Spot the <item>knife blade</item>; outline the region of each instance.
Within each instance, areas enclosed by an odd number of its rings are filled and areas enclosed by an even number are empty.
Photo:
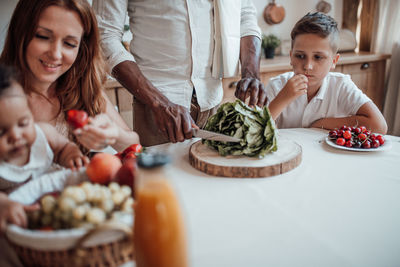
[[[241,140],[241,139],[234,137],[226,135],[219,133],[209,131],[201,129],[197,129],[193,128],[193,135],[200,138],[205,139],[217,141],[226,142],[240,142]]]

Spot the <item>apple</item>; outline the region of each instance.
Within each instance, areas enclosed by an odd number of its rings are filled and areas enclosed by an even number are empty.
[[[125,185],[129,186],[132,190],[132,197],[134,197],[134,185],[135,175],[137,168],[137,166],[136,159],[132,158],[125,160],[121,167],[118,171],[113,180],[115,182],[121,185]]]
[[[87,167],[86,172],[88,176],[90,181],[94,183],[104,184],[108,184],[115,176],[122,165],[121,160],[116,156],[111,154],[105,153],[96,153],[93,157]]]
[[[69,110],[67,113],[67,121],[74,129],[83,127],[84,126],[88,123],[89,117],[87,113],[85,111],[81,110]]]

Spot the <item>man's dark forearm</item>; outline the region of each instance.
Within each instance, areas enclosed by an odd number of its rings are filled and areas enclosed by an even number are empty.
[[[246,36],[241,38],[240,45],[240,50],[241,72],[242,78],[251,77],[259,79],[260,60],[261,50],[261,41],[258,37],[254,36]]]
[[[157,106],[162,102],[166,103],[170,101],[155,87],[151,83],[142,73],[136,63],[132,61],[124,61],[115,66],[112,71],[113,76],[118,80],[121,85],[125,87],[128,91],[136,97],[136,99],[144,104],[152,107]]]

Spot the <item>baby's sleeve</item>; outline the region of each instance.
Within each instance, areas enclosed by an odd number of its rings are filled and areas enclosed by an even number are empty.
[[[82,168],[77,171],[72,171],[69,169],[59,168],[35,178],[20,187],[9,194],[9,198],[14,201],[27,205],[33,204],[35,202],[43,195],[48,193],[62,191],[65,186],[74,184],[78,184],[84,181],[88,180],[86,173],[86,169]]]

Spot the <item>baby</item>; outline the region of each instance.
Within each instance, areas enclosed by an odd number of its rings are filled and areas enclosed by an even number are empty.
[[[72,172],[62,167],[77,170],[88,163],[89,159],[83,155],[78,147],[56,131],[50,124],[34,123],[32,114],[28,106],[27,99],[22,88],[18,82],[12,69],[0,64],[0,234],[5,231],[7,223],[12,223],[23,227],[27,227],[27,219],[25,211],[37,207],[25,206],[21,203],[30,204],[35,200],[30,196],[39,192],[44,193],[62,189],[71,173],[76,176],[84,170]],[[16,188],[23,186],[32,185],[30,189],[22,192]]]
[[[293,72],[288,72],[270,79],[266,89],[270,100],[269,108],[272,116],[276,121],[278,128],[292,128],[313,127],[329,129],[339,128],[344,125],[350,126],[363,125],[375,132],[386,134],[387,126],[384,117],[376,106],[354,83],[349,75],[329,71],[334,69],[339,59],[338,48],[339,34],[336,21],[329,16],[318,12],[308,14],[298,21],[291,32],[292,46],[290,53],[290,63],[293,68]]]

